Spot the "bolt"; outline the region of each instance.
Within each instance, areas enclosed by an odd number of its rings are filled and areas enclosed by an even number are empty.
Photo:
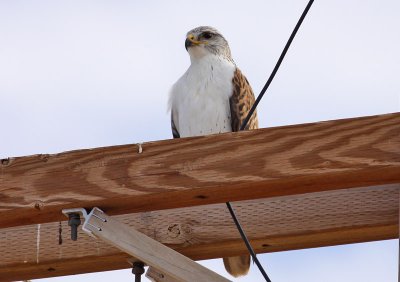
[[[144,274],[145,270],[144,267],[144,263],[139,261],[133,263],[132,272],[135,276],[135,282],[140,282],[141,280],[141,275]]]
[[[81,223],[80,214],[78,213],[72,213],[68,214],[69,218],[68,224],[71,228],[71,240],[76,241],[78,236],[78,227]]]

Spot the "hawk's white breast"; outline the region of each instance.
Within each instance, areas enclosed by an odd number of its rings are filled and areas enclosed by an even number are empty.
[[[177,129],[181,137],[204,135],[231,131],[231,127],[229,98],[231,97],[233,89],[232,79],[236,67],[233,62],[227,60],[222,57],[211,54],[197,60],[193,60],[190,66],[183,76],[173,85],[170,95],[170,104],[174,122]]]

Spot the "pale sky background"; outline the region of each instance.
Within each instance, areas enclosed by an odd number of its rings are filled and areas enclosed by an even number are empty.
[[[69,150],[158,140],[171,138],[167,101],[169,88],[186,70],[190,62],[184,46],[185,33],[198,25],[211,25],[220,30],[229,41],[234,59],[252,85],[255,93],[259,93],[307,2],[303,1],[102,1],[36,1],[0,0],[0,100],[1,118],[0,158],[41,153],[53,153]],[[291,47],[276,77],[258,109],[261,127],[268,127],[396,112],[400,110],[400,15],[400,1],[338,0],[321,1],[316,0]],[[260,255],[261,260],[273,282],[397,281],[398,240]],[[129,270],[50,279],[49,281],[134,281]],[[236,281],[263,281],[254,265],[249,276]],[[203,262],[214,270],[224,273],[221,259]]]

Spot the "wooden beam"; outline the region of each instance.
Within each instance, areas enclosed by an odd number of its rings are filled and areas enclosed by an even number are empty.
[[[32,279],[46,278],[60,276],[106,271],[131,268],[129,261],[130,257],[125,253],[120,252],[113,254],[105,254],[101,256],[88,256],[77,259],[71,259],[47,261],[39,264],[33,263],[22,263],[13,266],[0,268],[0,282],[17,281]],[[330,231],[312,234],[312,236],[303,235],[292,236],[278,240],[274,238],[265,238],[251,241],[257,253],[261,253],[301,249],[305,247],[310,248],[372,241],[396,238],[396,233],[397,225],[387,225],[389,226],[371,227],[367,227],[356,229]],[[202,254],[200,258],[205,259],[215,258],[215,251],[222,249],[226,251],[219,254],[228,256],[244,252],[246,248],[240,240],[225,243],[221,246],[201,246],[195,251],[189,247],[176,250],[188,256],[193,252]],[[275,240],[283,246],[267,244]]]
[[[113,215],[224,202],[271,197],[340,189],[400,183],[400,113],[263,129],[252,131],[145,143],[141,145],[143,152],[138,153],[138,145],[128,145],[67,152],[53,155],[38,155],[1,160],[0,171],[0,228],[64,220],[61,210],[66,208],[98,206],[108,214]]]
[[[132,266],[128,262],[129,256],[124,253],[119,253],[115,254],[110,254],[103,256],[88,256],[83,258],[77,259],[76,258],[70,259],[48,261],[37,264],[38,263],[19,263],[21,264],[0,268],[0,281],[3,282],[28,280],[33,279],[46,278],[76,274],[80,274],[105,271],[115,270],[128,268]]]
[[[399,204],[398,204],[400,184],[382,186],[339,190],[237,202],[232,203],[239,218],[256,251],[260,253],[290,250],[397,238],[398,232]],[[0,261],[0,281],[11,281],[110,270],[130,267],[128,255],[81,232],[76,242],[70,240],[67,222],[64,222],[58,222],[8,228],[0,230],[0,249],[2,253]],[[244,254],[247,251],[230,217],[224,203],[203,206],[173,209],[115,216],[117,220],[129,225],[148,236],[194,260],[207,259]],[[62,244],[58,244],[61,235]]]

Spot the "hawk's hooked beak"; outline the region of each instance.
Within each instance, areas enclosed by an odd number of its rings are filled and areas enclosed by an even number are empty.
[[[203,41],[198,41],[194,39],[196,37],[192,34],[189,34],[186,39],[185,42],[185,47],[187,51],[188,49],[188,48],[195,45],[206,44],[208,43],[205,41],[201,42]]]

